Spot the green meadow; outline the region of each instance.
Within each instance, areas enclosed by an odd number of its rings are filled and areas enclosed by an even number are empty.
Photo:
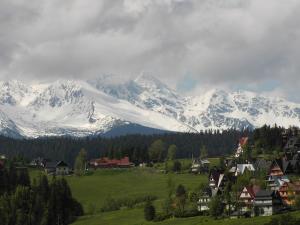
[[[195,175],[187,173],[177,174],[166,174],[160,171],[163,165],[159,165],[154,168],[143,168],[121,169],[103,169],[93,170],[87,175],[81,177],[71,176],[66,177],[72,191],[74,197],[81,202],[87,215],[79,218],[73,225],[163,225],[199,225],[203,224],[212,225],[253,225],[261,225],[270,220],[270,217],[264,217],[245,219],[233,219],[215,220],[205,216],[201,216],[189,218],[173,218],[160,222],[149,222],[145,221],[143,213],[143,204],[140,204],[131,209],[124,208],[118,211],[106,212],[100,212],[101,207],[105,204],[105,200],[110,197],[117,199],[128,197],[134,197],[150,195],[154,195],[158,197],[154,203],[158,212],[161,210],[162,201],[167,195],[167,185],[168,179],[172,179],[176,186],[180,184],[184,185],[188,191],[192,191],[198,187],[201,183],[207,182],[207,175]],[[31,170],[31,177],[37,177],[40,172],[36,170]],[[218,159],[212,159],[213,164],[217,164]],[[93,215],[89,214],[91,207],[93,210]],[[298,217],[300,217],[300,213],[294,212]],[[189,163],[187,161],[183,163]]]

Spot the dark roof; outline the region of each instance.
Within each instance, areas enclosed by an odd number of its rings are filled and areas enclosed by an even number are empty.
[[[56,161],[52,161],[50,162],[46,162],[45,168],[55,168],[58,162]]]
[[[268,190],[261,190],[257,192],[255,198],[272,198],[274,194],[274,191]]]
[[[293,169],[292,166],[291,162],[290,161],[285,159],[286,158],[280,158],[282,159],[277,159],[273,161],[272,165],[278,165],[282,171],[284,173],[289,172],[291,171],[288,171]]]
[[[63,161],[54,161],[52,162],[46,162],[46,166],[44,167],[49,168],[64,167],[68,167],[68,164]]]
[[[59,161],[56,166],[57,167],[68,167],[68,164],[63,161]]]
[[[257,159],[254,165],[255,169],[258,170],[265,169],[269,169],[272,163],[271,161],[268,161],[264,159]]]

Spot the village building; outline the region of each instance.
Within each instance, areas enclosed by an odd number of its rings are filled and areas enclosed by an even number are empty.
[[[224,189],[227,181],[227,179],[224,173],[221,172],[216,170],[212,170],[210,173],[209,178],[209,187],[210,187],[212,191],[212,195],[216,195],[214,194],[219,193],[223,192]]]
[[[271,190],[278,191],[281,186],[285,183],[289,183],[290,181],[288,177],[286,176],[268,176],[267,183],[268,188]]]
[[[284,182],[280,187],[278,190],[280,196],[283,202],[286,206],[291,206],[293,205],[295,201],[294,196],[299,195],[300,193],[300,182],[294,182],[296,183],[288,182]]]
[[[56,175],[69,175],[71,171],[68,165],[68,164],[63,161],[58,161],[60,162],[47,162],[45,166],[45,171],[47,174]]]
[[[209,160],[205,159],[195,159],[192,161],[191,172],[196,174],[199,173],[208,173],[209,171],[210,164]]]
[[[204,211],[208,211],[209,209],[209,204],[211,200],[212,197],[214,197],[213,194],[212,189],[208,187],[208,188],[205,189],[202,194],[199,198],[198,203],[198,211],[202,212]]]
[[[257,216],[270,216],[277,213],[282,207],[282,201],[279,195],[276,191],[268,190],[261,190],[257,192],[254,201],[254,215]]]
[[[257,193],[260,189],[260,187],[258,186],[248,186],[244,187],[239,197],[239,201],[241,204],[241,212],[243,213],[248,212],[251,214],[253,210],[253,204],[255,197]]]
[[[121,159],[109,159],[108,157],[104,157],[99,159],[94,159],[90,160],[89,165],[94,168],[129,168],[133,166],[134,166],[134,164],[130,162],[129,157],[125,157]]]
[[[239,158],[241,154],[242,154],[244,150],[243,149],[248,142],[248,137],[244,137],[240,138],[239,142],[238,147],[234,156],[236,157],[234,158]]]
[[[272,161],[265,160],[265,159],[260,158],[256,160],[253,166],[254,166],[255,170],[255,171],[259,172],[264,171],[268,172],[271,166],[272,162]]]
[[[40,157],[33,159],[29,164],[30,167],[45,167],[45,165],[47,161],[47,160],[44,159]],[[48,161],[50,162],[49,159]]]
[[[233,176],[236,176],[243,175],[246,171],[253,172],[255,171],[255,169],[253,165],[254,164],[237,164],[236,166],[231,168],[229,171],[231,173],[235,175]]]

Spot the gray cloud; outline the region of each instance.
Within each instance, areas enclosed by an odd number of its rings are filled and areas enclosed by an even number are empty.
[[[210,0],[108,0],[70,0],[60,1],[34,0],[30,2],[23,0],[1,0],[0,8],[0,79],[18,78],[29,79],[45,79],[63,77],[78,78],[96,76],[103,73],[112,73],[133,76],[143,71],[149,71],[174,87],[186,77],[198,83],[198,85],[192,85],[194,91],[213,86],[253,89],[262,92],[267,91],[284,95],[297,100],[294,90],[299,89],[300,53],[300,4],[298,0],[230,0],[226,1]],[[270,89],[268,83],[276,84]]]

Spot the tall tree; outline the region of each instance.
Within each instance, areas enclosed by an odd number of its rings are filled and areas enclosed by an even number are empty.
[[[153,161],[158,162],[163,160],[164,156],[165,149],[165,145],[163,141],[161,139],[157,139],[159,140],[154,141],[149,148],[149,158]]]
[[[180,186],[179,184],[176,190],[176,201],[177,209],[178,213],[182,216],[184,213],[187,197],[187,193],[185,188],[184,186],[180,184]]]
[[[205,145],[202,145],[200,151],[200,158],[203,159],[204,159],[208,157],[208,154],[207,149]]]
[[[168,150],[168,154],[167,159],[173,161],[175,158],[176,160],[177,146],[173,144],[169,146]]]
[[[77,176],[83,175],[84,174],[86,170],[87,158],[87,153],[85,149],[81,149],[76,158],[74,167],[75,171],[74,171]]]

